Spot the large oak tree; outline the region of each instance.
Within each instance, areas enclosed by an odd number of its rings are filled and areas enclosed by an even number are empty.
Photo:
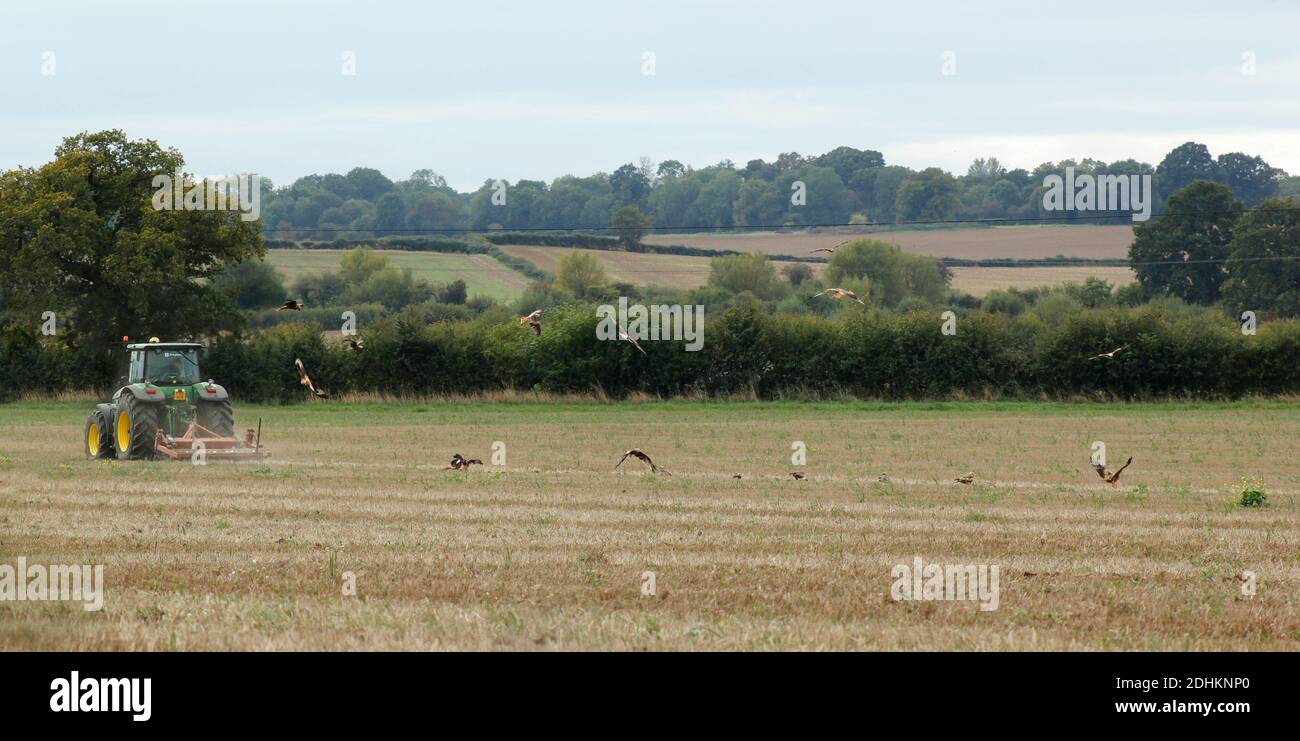
[[[152,203],[155,175],[175,175],[185,164],[180,153],[149,140],[129,140],[120,129],[67,137],[56,151],[54,160],[38,168],[20,168],[0,173],[0,293],[6,294],[7,314],[37,323],[43,311],[56,312],[60,330],[88,344],[102,345],[126,335],[137,337],[155,335],[168,339],[194,338],[237,326],[241,319],[229,296],[210,286],[209,279],[229,266],[264,253],[258,220],[243,221],[238,210],[156,210]]]

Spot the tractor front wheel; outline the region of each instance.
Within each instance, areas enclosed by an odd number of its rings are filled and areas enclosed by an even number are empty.
[[[161,405],[140,401],[128,392],[124,392],[120,398],[114,428],[114,439],[118,460],[147,460],[155,457],[155,439],[157,430],[161,427]]]
[[[86,458],[91,459],[105,459],[113,457],[114,451],[113,435],[111,429],[109,416],[105,412],[103,408],[98,408],[89,415],[86,423],[84,435]]]

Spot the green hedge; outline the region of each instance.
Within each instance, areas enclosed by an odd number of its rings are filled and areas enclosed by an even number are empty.
[[[471,393],[507,389],[570,393],[600,391],[615,397],[637,392],[662,395],[755,393],[764,399],[793,394],[894,399],[945,398],[956,396],[1145,398],[1168,397],[1230,398],[1253,394],[1271,395],[1300,393],[1300,321],[1264,322],[1256,336],[1242,336],[1233,323],[1206,310],[1170,315],[1157,308],[1083,310],[1058,326],[1048,326],[1031,313],[1016,318],[977,312],[958,319],[956,336],[943,336],[938,314],[866,312],[839,319],[765,314],[753,307],[734,308],[707,321],[702,351],[686,352],[681,341],[644,342],[644,357],[627,343],[596,340],[597,319],[591,306],[569,305],[548,310],[543,335],[538,338],[499,309],[472,320],[426,324],[406,315],[359,325],[366,350],[350,354],[340,344],[325,345],[317,326],[291,322],[260,331],[248,339],[222,338],[209,345],[205,372],[247,401],[293,401],[305,399],[292,363],[301,356],[320,384],[334,394],[367,390],[419,394]],[[95,357],[9,329],[0,342],[0,382],[6,397],[21,391],[108,387],[114,360],[108,353]],[[1113,360],[1088,360],[1091,355],[1124,344],[1132,345]]]

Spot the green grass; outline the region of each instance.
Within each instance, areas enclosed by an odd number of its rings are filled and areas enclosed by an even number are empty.
[[[391,265],[400,269],[409,268],[416,279],[423,279],[431,283],[447,283],[458,279],[466,281],[470,295],[484,295],[500,300],[509,300],[518,296],[530,279],[506,267],[488,255],[472,255],[382,250],[377,252],[387,257]],[[267,251],[267,261],[283,275],[287,286],[291,286],[295,280],[306,274],[337,271],[344,250],[273,249]]]

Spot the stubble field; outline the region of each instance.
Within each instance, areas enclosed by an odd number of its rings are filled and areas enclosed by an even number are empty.
[[[1022,403],[927,404],[694,402],[548,403],[507,401],[314,404],[294,407],[236,406],[240,427],[262,421],[272,458],[260,465],[87,461],[80,444],[87,401],[0,405],[0,562],[105,564],[105,609],[86,613],[78,603],[0,601],[0,650],[511,649],[1011,649],[1289,650],[1300,647],[1300,514],[1300,403],[1126,405]],[[982,612],[975,601],[893,601],[891,569],[920,555],[927,563],[997,565],[1001,574],[998,609]],[[1088,467],[1091,442],[1101,440],[1113,460],[1135,456],[1117,491],[1105,486]],[[1247,474],[1269,486],[1269,508],[1237,508],[1233,484]],[[442,471],[453,452],[490,462],[495,440],[505,444],[506,465]],[[673,474],[653,476],[636,460],[612,469],[624,449],[643,448]],[[1239,575],[1257,573],[1256,595],[1244,596]],[[807,464],[790,464],[795,441],[806,444]],[[655,596],[642,596],[643,573],[654,572]],[[951,482],[970,469],[978,475],[972,487]],[[347,572],[355,577],[357,597],[342,594]]]

